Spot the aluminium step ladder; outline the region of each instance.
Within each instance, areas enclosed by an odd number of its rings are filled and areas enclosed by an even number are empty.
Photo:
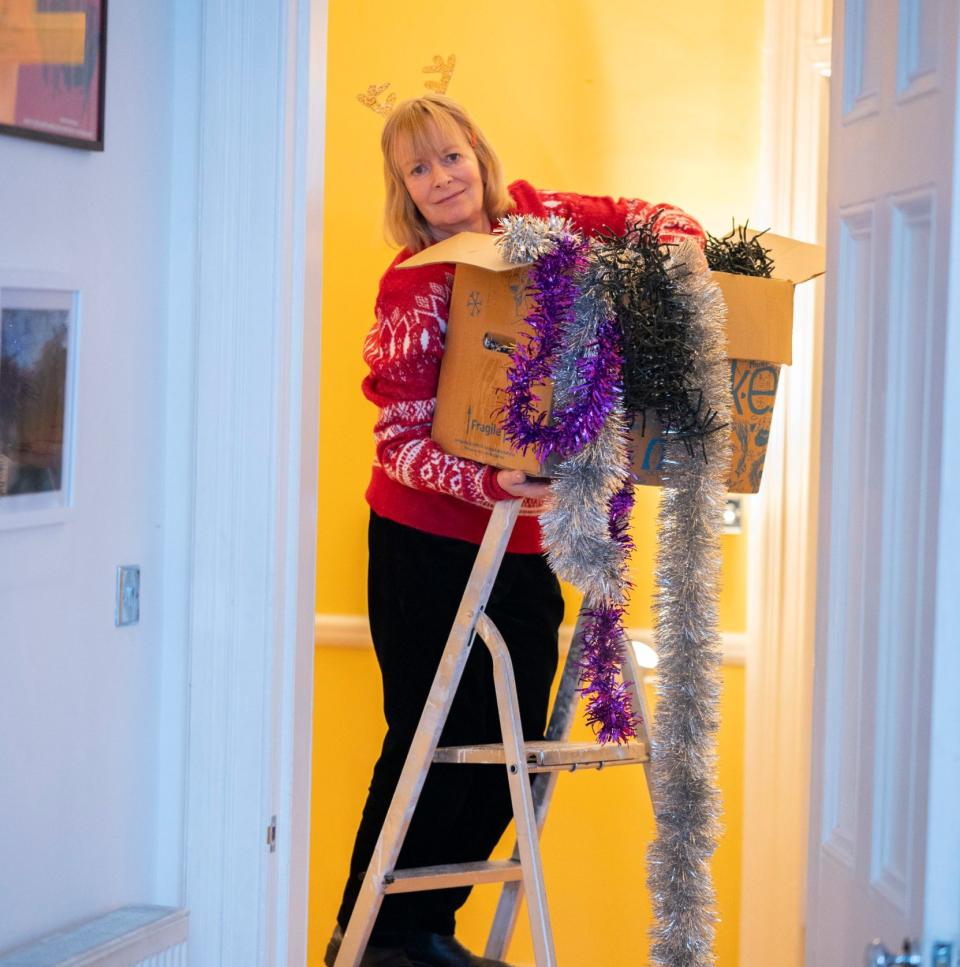
[[[641,715],[637,740],[621,746],[566,742],[578,702],[578,657],[582,635],[582,617],[578,620],[544,741],[524,742],[513,670],[506,643],[484,611],[520,509],[521,500],[496,502],[396,789],[335,960],[335,967],[358,967],[385,894],[500,882],[504,884],[484,955],[496,959],[503,958],[516,923],[520,900],[526,892],[536,967],[557,967],[538,841],[560,771],[643,763],[652,798],[649,753],[649,718],[641,685],[641,672],[632,648],[624,643],[624,677],[629,679],[633,709]],[[516,828],[516,844],[511,859],[396,870],[397,859],[430,765],[434,762],[500,765],[506,768]],[[437,748],[476,633],[491,653],[503,744]]]

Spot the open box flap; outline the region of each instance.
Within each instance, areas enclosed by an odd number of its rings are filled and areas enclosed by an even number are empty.
[[[729,359],[760,360],[781,364],[790,364],[792,360],[793,283],[783,280],[713,272],[712,277],[720,288],[727,308],[726,321],[727,354]]]
[[[826,273],[825,250],[823,246],[800,241],[766,232],[761,234],[760,245],[769,250],[774,263],[772,278],[799,284]],[[762,232],[747,228],[747,238],[753,238]]]
[[[469,264],[489,271],[502,272],[521,267],[503,259],[496,242],[498,236],[481,233],[461,232],[431,246],[414,255],[401,264],[399,268],[410,268],[439,263]],[[763,236],[761,244],[770,251],[775,265],[772,277],[798,284],[825,273],[825,251],[823,246],[808,243],[766,232]],[[762,233],[748,228],[747,235],[751,238]]]
[[[495,272],[514,270],[523,266],[504,260],[496,243],[498,236],[471,232],[460,232],[425,249],[400,264],[397,268],[411,268],[440,263],[453,263],[469,265]]]

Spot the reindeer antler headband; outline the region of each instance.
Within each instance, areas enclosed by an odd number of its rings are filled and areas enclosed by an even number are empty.
[[[452,54],[445,60],[439,55],[434,55],[432,64],[423,67],[422,72],[426,74],[439,74],[439,80],[425,80],[425,86],[436,93],[445,94],[454,73],[456,62],[456,55]],[[382,102],[378,99],[390,88],[390,82],[380,84],[370,84],[365,93],[358,94],[357,99],[366,107],[383,116],[388,115],[394,108],[396,101],[396,92],[389,92]]]

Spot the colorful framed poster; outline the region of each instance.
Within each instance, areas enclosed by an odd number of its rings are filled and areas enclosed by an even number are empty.
[[[0,287],[0,521],[10,512],[68,506],[70,497],[72,450],[73,373],[75,366],[77,292],[68,290]]]
[[[0,133],[94,150],[102,150],[105,82],[106,26],[106,0],[0,0]]]

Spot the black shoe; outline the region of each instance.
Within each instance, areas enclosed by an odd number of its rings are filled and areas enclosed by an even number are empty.
[[[369,943],[359,963],[359,967],[415,967],[402,948],[393,946],[376,946]],[[325,967],[333,967],[343,938],[343,933],[339,925],[337,925],[327,947],[324,959]]]
[[[510,967],[505,962],[476,956],[464,947],[452,936],[420,931],[403,932],[401,941],[404,951],[414,967]]]

